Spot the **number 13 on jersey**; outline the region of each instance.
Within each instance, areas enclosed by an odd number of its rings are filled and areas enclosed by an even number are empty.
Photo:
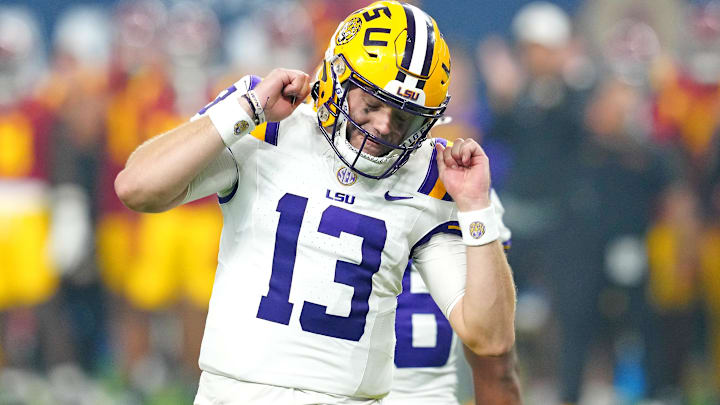
[[[305,301],[303,302],[300,317],[301,330],[322,335],[354,341],[359,341],[363,335],[372,287],[372,276],[380,269],[382,252],[384,248],[387,234],[385,221],[332,205],[324,209],[317,232],[339,238],[342,231],[363,238],[361,247],[362,261],[358,264],[337,260],[334,281],[354,288],[348,317],[327,314],[327,306]],[[271,274],[268,293],[261,298],[257,314],[258,318],[277,323],[288,325],[294,305],[289,299],[298,246],[298,238],[308,202],[308,198],[288,193],[279,200],[276,211],[280,213],[275,242]]]

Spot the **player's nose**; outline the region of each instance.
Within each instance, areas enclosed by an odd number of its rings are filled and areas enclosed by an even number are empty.
[[[389,106],[376,111],[373,117],[372,124],[374,129],[377,134],[381,136],[385,136],[390,134],[392,130],[391,126],[392,110]]]

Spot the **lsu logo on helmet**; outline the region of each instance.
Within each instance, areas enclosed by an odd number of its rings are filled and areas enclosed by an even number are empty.
[[[336,37],[336,45],[342,45],[346,44],[352,40],[358,32],[362,25],[362,21],[360,17],[356,17],[351,19],[345,23],[342,29]]]

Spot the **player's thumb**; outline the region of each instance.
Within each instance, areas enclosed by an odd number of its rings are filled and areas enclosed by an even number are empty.
[[[446,167],[444,156],[444,152],[445,146],[440,143],[439,142],[435,144],[436,158],[437,163],[439,172],[443,173]]]

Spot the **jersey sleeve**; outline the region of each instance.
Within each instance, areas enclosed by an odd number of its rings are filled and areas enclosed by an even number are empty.
[[[448,221],[433,229],[415,245],[411,253],[414,264],[426,284],[431,295],[442,312],[448,319],[453,308],[465,292],[467,266],[466,259],[466,247],[462,241],[460,229],[456,222]],[[500,230],[500,240],[505,248],[508,249],[511,235],[510,231],[503,223],[504,208],[496,192],[491,189],[491,203],[495,209]]]
[[[466,248],[460,236],[446,233],[436,233],[422,247],[414,251],[413,264],[421,276],[434,300],[447,319],[457,301],[465,294],[466,272]]]
[[[217,158],[213,161],[192,180],[188,187],[186,195],[182,204],[200,199],[212,194],[216,193],[222,198],[230,194],[234,186],[238,180],[238,168],[230,150],[226,148],[220,154]]]

